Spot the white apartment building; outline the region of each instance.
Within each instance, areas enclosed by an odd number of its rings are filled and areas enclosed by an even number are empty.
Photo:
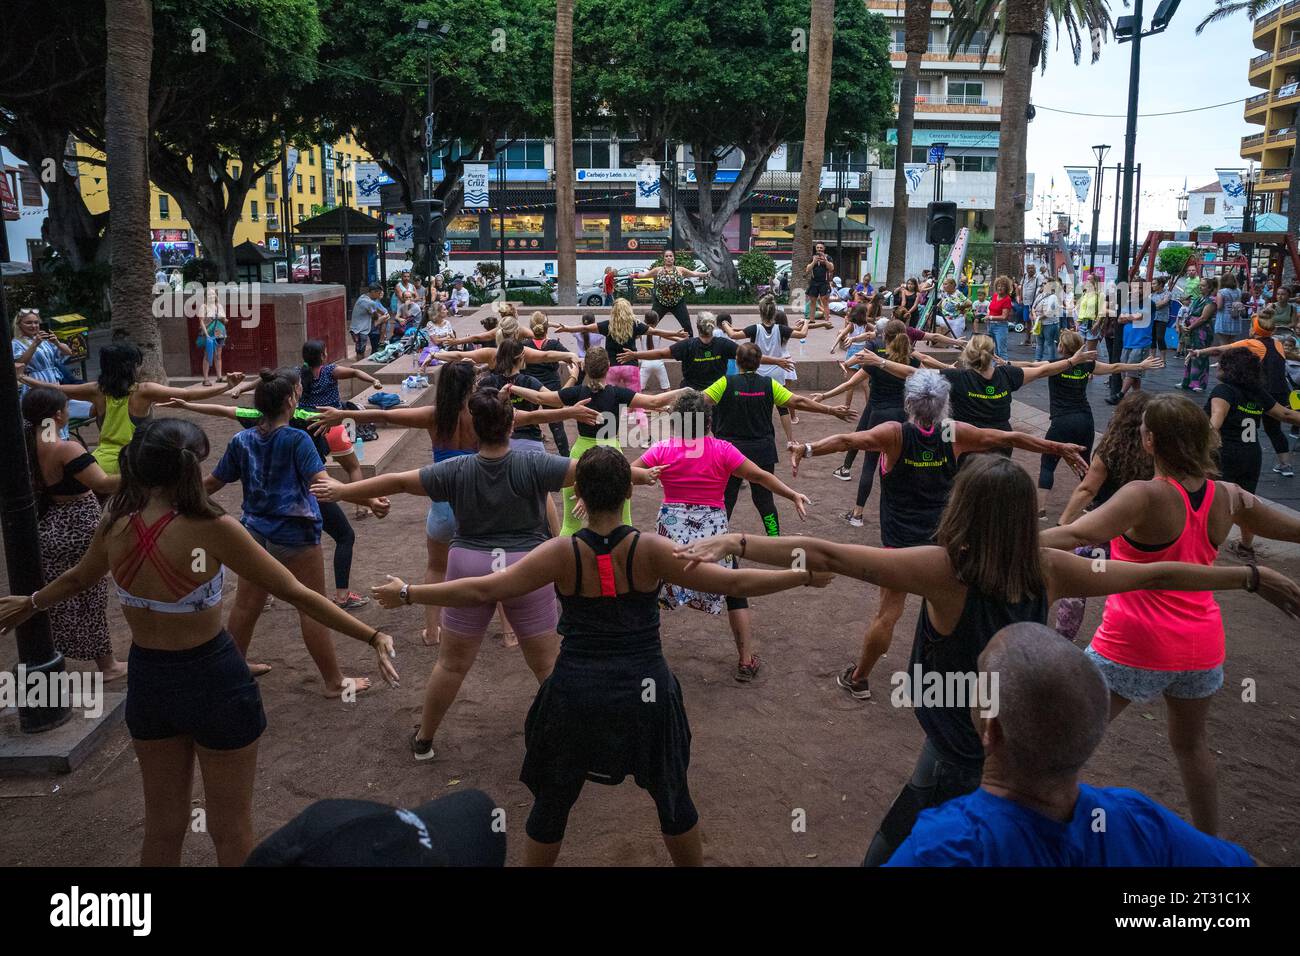
[[[950,5],[942,0],[933,0],[928,50],[923,57],[916,96],[912,155],[903,161],[926,162],[928,149],[933,143],[946,143],[946,166],[941,196],[958,204],[958,227],[984,225],[991,229],[995,199],[1000,115],[1005,71],[1000,61],[1000,42],[995,40],[984,65],[979,62],[984,36],[976,36],[969,46],[949,56]],[[895,160],[888,147],[896,141],[896,128],[886,133],[886,147],[878,158],[881,169],[873,170],[871,224],[875,230],[868,271],[894,285],[907,276],[883,276],[889,254]],[[933,264],[933,250],[925,241],[925,207],[934,197],[934,167],[929,168],[909,201],[907,275],[916,275]],[[896,97],[906,60],[904,41],[905,0],[866,0],[869,10],[888,19],[895,33],[892,49]]]

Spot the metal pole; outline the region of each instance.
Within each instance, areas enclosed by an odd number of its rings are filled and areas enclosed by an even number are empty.
[[[347,188],[346,171],[349,165],[347,161],[343,161],[338,166],[343,200],[339,207],[341,219],[341,238],[343,250],[345,287],[345,310],[350,309],[352,284],[351,280],[350,241],[348,226]]]
[[[506,157],[502,155],[497,158],[497,186],[499,222],[500,276],[502,298],[504,302],[506,286],[506,277],[504,195],[504,187],[506,179]]]
[[[285,253],[288,266],[288,280],[291,284],[294,280],[292,272],[293,267],[292,246],[289,218],[287,144],[282,131],[281,170],[281,185],[280,202],[282,219],[281,230],[285,243]],[[308,253],[308,268],[307,281],[310,281],[310,253]]]
[[[836,263],[837,273],[842,274],[844,269],[842,243],[842,236],[845,202],[844,192],[845,188],[845,174],[843,168],[837,168],[836,173],[836,193],[837,205],[836,216],[837,228],[836,251]],[[841,167],[843,164],[836,163],[837,167]]]
[[[425,40],[426,48],[426,98],[425,161],[426,171],[424,197],[428,199],[434,198],[433,170],[433,152],[432,119],[434,112],[434,96],[431,51],[432,35],[427,35]],[[426,259],[427,274],[426,281],[428,287],[432,289],[432,275],[437,272],[437,253],[434,247],[431,234],[424,237],[427,252]]]
[[[1093,208],[1090,248],[1090,270],[1095,269],[1100,215],[1102,200],[1104,170],[1103,166],[1104,152],[1099,152],[1098,159],[1097,172],[1094,185]]]
[[[1121,165],[1117,164],[1115,168],[1116,177],[1115,188],[1114,216],[1112,232],[1112,239],[1110,255],[1111,262],[1115,264],[1117,253],[1117,245],[1119,230],[1119,207],[1121,195]]]
[[[1134,28],[1132,42],[1125,143],[1122,212],[1120,227],[1118,258],[1120,269],[1118,279],[1122,282],[1129,281],[1132,239],[1134,191],[1134,169],[1136,138],[1136,126],[1140,80],[1140,56],[1143,24],[1142,15],[1143,0],[1134,0],[1133,22]],[[1121,336],[1119,323],[1115,323],[1110,345],[1109,361],[1116,362],[1120,355]],[[1122,384],[1122,377],[1117,372],[1111,376],[1109,383],[1111,396],[1119,396]]]
[[[669,247],[675,254],[676,248],[676,232],[675,228],[676,208],[677,174],[677,162],[674,157],[669,163],[671,186],[670,209],[670,228]]]
[[[18,395],[17,376],[13,361],[0,361],[0,441],[8,451],[10,465],[0,470],[0,530],[2,534],[10,595],[34,594],[46,584],[42,571],[36,508]],[[16,628],[16,640],[19,659],[27,674],[57,674],[65,671],[63,655],[55,649],[49,627],[48,615],[41,611]],[[70,718],[71,710],[66,699],[61,698],[37,707],[29,706],[24,699],[18,708],[19,726],[24,733],[34,733],[55,728]],[[3,279],[0,275],[0,348],[12,343],[10,319]],[[10,262],[6,225],[0,220],[0,263]]]
[[[1134,241],[1133,245],[1137,245],[1137,239],[1140,235],[1140,231],[1138,225],[1140,209],[1141,183],[1141,172],[1142,166],[1139,162],[1136,169],[1136,180],[1134,190],[1134,205],[1132,233]]]

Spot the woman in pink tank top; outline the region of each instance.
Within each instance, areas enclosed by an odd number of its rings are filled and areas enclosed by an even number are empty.
[[[1105,504],[1071,524],[1042,532],[1041,544],[1062,549],[1110,539],[1112,560],[1139,563],[1175,561],[1211,566],[1234,523],[1261,536],[1300,542],[1300,517],[1266,505],[1234,484],[1209,479],[1218,472],[1215,437],[1207,416],[1188,397],[1164,393],[1149,400],[1141,429],[1143,446],[1154,461],[1154,479],[1127,483]],[[1206,833],[1216,833],[1218,812],[1215,762],[1207,741],[1206,726],[1211,698],[1222,685],[1226,635],[1219,606],[1212,592],[1148,590],[1110,595],[1088,653],[1101,670],[1111,691],[1111,720],[1133,702],[1145,702],[1163,695],[1167,706],[1169,738],[1181,772],[1194,825]],[[1259,572],[1252,564],[1250,590],[1259,587]]]

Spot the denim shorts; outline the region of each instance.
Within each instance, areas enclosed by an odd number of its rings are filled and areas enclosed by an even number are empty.
[[[1111,692],[1133,703],[1146,703],[1162,695],[1178,699],[1198,700],[1210,697],[1222,687],[1224,680],[1222,665],[1207,670],[1163,671],[1131,667],[1114,662],[1097,652],[1090,645],[1085,652],[1101,671]]]
[[[426,519],[426,535],[429,540],[448,545],[456,532],[456,519],[448,503],[444,501],[432,501]]]
[[[292,545],[282,544],[270,541],[266,536],[250,528],[249,533],[259,545],[281,564],[285,564],[307,551],[318,546],[318,542],[314,544],[300,544]]]
[[[1121,364],[1137,364],[1145,360],[1151,353],[1150,347],[1123,348],[1121,355]],[[1142,369],[1124,371],[1124,376],[1129,378],[1142,379],[1146,371]]]

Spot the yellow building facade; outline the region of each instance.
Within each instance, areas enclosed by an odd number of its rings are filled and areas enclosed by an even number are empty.
[[[341,202],[356,208],[356,163],[371,161],[371,156],[348,134],[329,147],[319,145],[298,151],[297,165],[290,174],[287,192],[291,224],[295,224]],[[235,246],[247,241],[269,246],[282,234],[282,201],[285,193],[281,167],[278,163],[255,182],[247,195],[234,235]],[[150,207],[150,226],[156,255],[164,265],[177,264],[167,261],[170,254],[187,258],[194,253],[196,239],[175,198],[151,184]],[[78,162],[81,194],[91,213],[98,213],[108,209],[108,193],[105,167],[95,162]],[[102,160],[102,154],[81,145],[78,153],[94,160]],[[238,163],[231,164],[230,174],[238,177]],[[339,163],[347,164],[340,176]]]
[[[1263,91],[1247,100],[1244,105],[1244,116],[1247,122],[1261,126],[1261,132],[1242,137],[1241,156],[1260,167],[1256,182],[1257,194],[1267,198],[1267,211],[1285,213],[1292,155],[1296,147],[1297,109],[1300,105],[1300,0],[1292,0],[1253,22],[1253,45],[1261,52],[1249,61],[1248,78],[1251,85]]]

